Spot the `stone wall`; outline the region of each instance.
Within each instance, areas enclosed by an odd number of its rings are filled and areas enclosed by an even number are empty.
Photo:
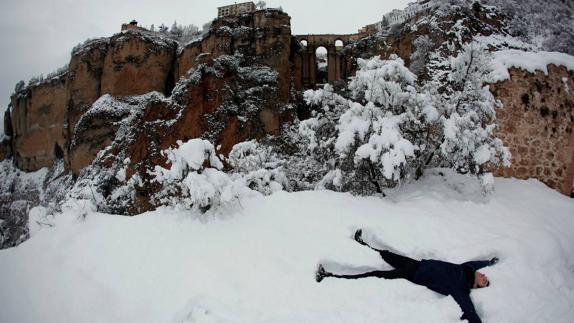
[[[521,179],[535,178],[566,195],[570,195],[574,178],[574,72],[569,72],[566,68],[549,65],[548,70],[548,76],[541,72],[534,74],[518,69],[510,69],[511,79],[491,86],[492,91],[496,98],[502,101],[504,108],[497,111],[497,134],[511,150],[512,156],[512,164],[510,168],[500,169],[496,171],[497,176],[513,177]]]

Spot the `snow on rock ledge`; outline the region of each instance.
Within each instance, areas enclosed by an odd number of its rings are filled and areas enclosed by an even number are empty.
[[[492,80],[493,83],[499,82],[510,79],[509,68],[518,68],[526,70],[532,73],[536,73],[536,71],[541,71],[548,75],[548,71],[547,66],[551,64],[559,66],[564,66],[570,71],[574,71],[574,57],[564,53],[554,52],[546,52],[542,51],[538,52],[528,52],[512,49],[494,52]]]

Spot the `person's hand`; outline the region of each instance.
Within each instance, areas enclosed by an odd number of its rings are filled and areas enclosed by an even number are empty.
[[[499,258],[498,257],[494,257],[490,260],[489,261],[489,265],[491,266],[497,264],[499,262]]]

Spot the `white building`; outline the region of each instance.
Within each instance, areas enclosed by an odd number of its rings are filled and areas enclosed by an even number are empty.
[[[380,25],[383,27],[385,20],[389,25],[400,24],[413,17],[417,14],[423,11],[430,10],[438,5],[438,1],[434,0],[417,0],[417,2],[413,2],[409,3],[407,7],[403,10],[396,9],[384,15]]]
[[[247,2],[243,3],[236,4],[220,7],[218,7],[218,18],[229,16],[233,16],[240,15],[246,13],[254,12],[256,8],[255,4],[252,2]]]

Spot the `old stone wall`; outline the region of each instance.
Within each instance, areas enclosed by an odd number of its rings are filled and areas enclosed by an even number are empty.
[[[574,178],[574,73],[569,71],[564,67],[549,65],[548,70],[548,76],[541,72],[534,74],[518,69],[510,69],[510,80],[492,85],[491,89],[496,98],[504,104],[504,108],[497,110],[497,134],[511,150],[512,156],[512,167],[496,170],[498,176],[514,177],[522,179],[535,178],[566,195],[570,195]]]

